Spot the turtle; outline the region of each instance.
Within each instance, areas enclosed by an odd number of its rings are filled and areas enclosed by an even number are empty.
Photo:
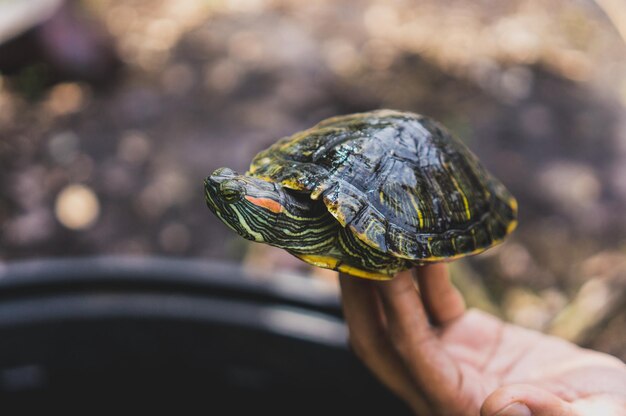
[[[433,119],[416,113],[384,109],[327,118],[309,129],[281,139],[254,157],[247,173],[242,175],[229,168],[219,168],[204,180],[205,199],[209,209],[225,224],[246,239],[281,247],[307,263],[367,279],[390,280],[399,272],[418,265],[451,260],[479,253],[499,243],[517,227],[517,201],[503,184],[490,173],[464,144]]]

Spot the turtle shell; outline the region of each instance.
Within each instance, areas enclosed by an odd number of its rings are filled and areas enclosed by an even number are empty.
[[[501,241],[516,225],[517,203],[507,189],[483,167],[475,155],[434,120],[418,114],[385,110],[329,118],[309,129],[280,140],[253,158],[248,175],[279,183],[288,189],[308,193],[312,199],[322,198],[328,210],[342,226],[347,228],[362,241],[384,253],[419,262],[437,261],[477,253]]]

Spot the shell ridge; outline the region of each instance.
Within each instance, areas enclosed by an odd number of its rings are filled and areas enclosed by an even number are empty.
[[[327,119],[309,129],[280,140],[253,159],[249,174],[294,189],[309,192],[311,200],[322,198],[327,210],[360,241],[384,253],[414,261],[432,261],[458,255],[473,253],[478,248],[487,248],[495,241],[499,241],[514,228],[516,213],[510,194],[481,164],[471,151],[437,122],[417,114],[386,110],[378,110],[373,112],[339,116]]]
[[[320,159],[327,155],[329,149],[332,149],[358,137],[361,137],[361,135],[356,136],[350,134],[351,132],[346,128],[335,128],[339,134],[335,137],[329,140],[312,154],[311,161],[314,163],[318,162]]]

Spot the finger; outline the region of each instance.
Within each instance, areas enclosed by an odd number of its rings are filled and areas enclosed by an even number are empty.
[[[415,382],[435,405],[441,405],[449,403],[458,393],[462,380],[459,369],[444,349],[429,323],[428,318],[419,295],[414,285],[410,271],[400,272],[391,282],[381,282],[377,284],[387,321],[388,332],[395,350],[397,351]]]
[[[344,316],[349,329],[350,343],[355,353],[377,377],[393,391],[404,399],[411,402],[414,407],[423,407],[423,403],[416,403],[414,396],[415,387],[404,365],[393,349],[389,341],[380,311],[381,306],[372,281],[353,277],[340,273],[340,283]]]
[[[420,289],[422,300],[432,322],[437,325],[445,325],[460,317],[465,313],[466,307],[465,302],[461,294],[451,282],[447,265],[442,263],[428,265],[418,266],[413,270]]]
[[[348,326],[350,339],[353,348],[363,360],[379,356],[381,351],[389,347],[386,341],[386,331],[380,311],[379,301],[373,287],[369,281],[340,273],[340,284],[344,317]]]
[[[574,410],[570,404],[561,399],[557,396],[543,389],[530,385],[518,384],[503,387],[497,390],[487,397],[481,408],[480,416],[574,416]]]

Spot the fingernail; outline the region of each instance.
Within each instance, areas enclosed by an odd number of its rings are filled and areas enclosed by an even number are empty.
[[[515,402],[508,405],[504,408],[495,414],[494,416],[533,416],[530,410],[527,406],[519,402]]]

